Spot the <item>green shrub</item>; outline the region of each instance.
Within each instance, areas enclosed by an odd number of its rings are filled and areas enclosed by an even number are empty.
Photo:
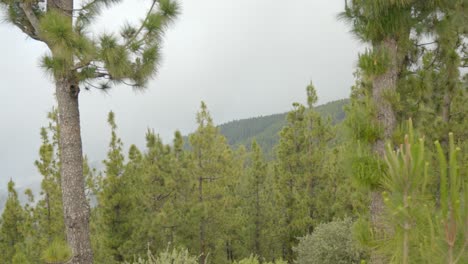
[[[383,173],[386,169],[386,164],[380,160],[381,159],[377,156],[370,150],[359,145],[354,150],[353,155],[350,159],[351,163],[351,170],[354,181],[357,186],[372,190],[378,189]]]
[[[237,262],[232,263],[234,264],[260,264],[260,261],[259,261],[257,256],[253,256],[253,255],[248,258],[244,259],[243,259]],[[261,262],[264,264],[287,264],[286,262],[281,260],[278,260],[274,262]]]
[[[65,241],[58,240],[54,240],[47,249],[43,252],[42,256],[42,260],[46,263],[65,263],[71,259],[72,257],[72,251]]]
[[[293,249],[297,254],[297,264],[346,264],[359,263],[363,257],[363,252],[358,248],[358,244],[353,237],[352,230],[353,221],[350,218],[319,225],[312,234],[307,235],[300,239],[299,245]]]
[[[169,249],[163,252],[162,252],[156,257],[148,250],[147,259],[139,257],[136,261],[132,262],[132,264],[198,264],[198,258],[194,256],[190,255],[187,249],[173,249],[171,252]],[[127,264],[131,264],[128,261]]]
[[[390,65],[390,61],[389,54],[386,49],[381,49],[375,50],[367,49],[365,52],[359,55],[358,66],[367,74],[373,76],[380,75],[386,72]]]

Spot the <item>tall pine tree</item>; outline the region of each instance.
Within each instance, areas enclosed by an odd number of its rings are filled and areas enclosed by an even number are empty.
[[[152,0],[150,9],[141,24],[135,27],[130,25],[125,26],[120,35],[104,34],[94,38],[88,31],[91,24],[104,8],[121,1],[103,0],[83,1],[81,7],[76,8],[73,0],[57,0],[44,2],[38,1],[19,1],[1,0],[0,7],[6,11],[8,21],[33,39],[44,43],[51,52],[41,60],[42,66],[51,74],[55,83],[55,93],[58,103],[60,134],[60,146],[61,172],[63,203],[67,241],[73,250],[74,255],[72,263],[92,263],[93,259],[89,235],[89,207],[85,194],[85,186],[83,174],[83,159],[78,98],[81,87],[94,87],[97,81],[103,81],[101,88],[108,88],[111,83],[123,83],[130,82],[135,87],[142,87],[155,74],[160,56],[161,38],[167,26],[178,14],[178,5],[173,0]]]

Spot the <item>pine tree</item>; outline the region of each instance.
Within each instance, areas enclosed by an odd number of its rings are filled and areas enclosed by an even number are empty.
[[[162,209],[165,215],[164,221],[166,241],[172,245],[180,245],[186,247],[191,243],[191,237],[196,235],[194,227],[197,225],[193,222],[193,219],[187,218],[192,208],[194,202],[193,195],[193,189],[194,183],[188,169],[189,163],[190,162],[188,153],[184,148],[184,139],[179,131],[175,131],[172,148],[170,155],[171,175],[168,175],[168,186],[171,191],[171,195],[169,199],[166,203],[166,207]],[[197,251],[193,249],[195,253]]]
[[[126,195],[128,191],[124,171],[124,157],[122,153],[123,144],[121,140],[117,135],[117,127],[114,112],[108,113],[108,122],[111,129],[111,138],[107,158],[104,162],[105,168],[105,176],[102,181],[101,191],[98,196],[98,201],[99,205],[98,210],[100,225],[99,233],[102,237],[101,241],[106,249],[108,255],[104,262],[111,263],[123,262],[124,258],[119,248],[129,237],[129,233],[127,225],[127,215],[131,208],[129,199]],[[103,251],[97,254],[103,254]],[[100,261],[104,261],[102,258]]]
[[[3,214],[2,214],[0,230],[0,258],[2,263],[8,264],[12,264],[13,260],[16,255],[21,253],[18,246],[24,241],[24,232],[23,228],[25,217],[25,212],[19,201],[17,192],[14,187],[15,185],[11,179],[8,183],[8,197]]]
[[[222,213],[226,208],[226,188],[232,188],[232,175],[230,170],[232,167],[232,154],[227,144],[225,139],[214,125],[205,103],[202,102],[200,111],[197,115],[197,119],[198,127],[195,133],[190,136],[191,156],[191,164],[190,168],[193,177],[196,183],[196,191],[193,198],[198,200],[195,206],[196,212],[196,217],[198,222],[199,264],[206,264],[208,255],[211,261],[218,263],[226,263],[232,254],[229,250],[225,251],[226,247],[225,232],[223,232],[223,225]]]
[[[462,90],[460,74],[461,61],[459,49],[461,48],[463,41],[462,39],[467,36],[466,27],[468,20],[466,16],[468,9],[467,5],[460,1],[441,1],[435,9],[443,12],[445,14],[441,19],[434,14],[435,23],[435,30],[437,35],[438,53],[439,68],[440,82],[438,89],[443,95],[441,102],[441,116],[445,129],[440,129],[443,134],[442,143],[448,147],[448,138],[447,136],[449,132],[458,132],[453,130],[454,126],[454,118],[457,113],[453,112],[455,104],[456,100],[466,103],[467,94]]]
[[[428,173],[428,165],[425,152],[424,139],[416,139],[413,130],[411,120],[409,122],[409,134],[405,137],[405,141],[398,150],[394,151],[388,143],[385,159],[389,169],[387,175],[384,177],[382,185],[385,190],[383,194],[386,207],[386,220],[392,228],[392,232],[390,239],[386,239],[384,247],[392,246],[391,253],[388,260],[393,263],[400,263],[404,264],[420,262],[421,260],[416,249],[421,238],[419,236],[427,232],[421,220],[427,215],[430,204],[428,199],[430,180]]]
[[[388,143],[385,160],[388,166],[388,170],[382,182],[384,202],[385,200],[384,224],[392,229],[392,233],[387,233],[384,239],[372,237],[370,242],[377,250],[387,263],[464,263],[468,258],[466,251],[467,243],[468,213],[466,188],[467,184],[465,179],[466,171],[460,165],[460,155],[461,149],[455,146],[453,134],[449,134],[449,148],[447,152],[437,140],[435,144],[438,158],[438,165],[427,162],[432,157],[426,149],[423,138],[417,138],[410,119],[408,127],[409,132],[405,137],[405,142],[395,151]],[[360,239],[366,239],[369,234],[361,234]],[[434,192],[434,186],[438,186],[439,192]],[[440,168],[440,174],[435,171],[436,167]],[[367,225],[362,228],[367,229]]]
[[[385,150],[385,142],[392,139],[398,123],[396,110],[399,105],[399,98],[397,89],[404,72],[409,65],[407,55],[412,43],[410,36],[411,31],[421,18],[426,12],[421,12],[426,1],[413,0],[409,1],[393,1],[351,0],[346,2],[345,12],[340,16],[351,23],[354,35],[373,46],[359,57],[359,68],[370,90],[363,94],[369,98],[364,100],[370,103],[371,117],[375,118],[374,122],[368,124],[377,128],[371,129],[373,138],[367,140],[372,146],[372,150],[383,158]],[[380,191],[374,187],[378,187],[382,174],[377,176],[371,194],[370,216],[377,231],[384,232],[385,228],[380,225],[384,205]],[[378,255],[372,254],[371,263],[383,263]],[[371,163],[379,163],[378,160]]]
[[[137,232],[142,236],[143,241],[146,241],[152,251],[157,252],[164,250],[174,237],[174,209],[172,201],[174,195],[176,184],[173,178],[173,157],[171,147],[164,144],[159,136],[152,131],[148,131],[146,135],[147,151],[144,155],[143,165],[144,169],[142,175],[141,197],[139,201],[143,204],[146,212],[141,219],[141,226]]]
[[[466,34],[466,19],[467,6],[461,1],[428,1],[429,13],[420,29],[431,41],[417,44],[418,52],[423,59],[418,69],[408,83],[405,95],[413,99],[403,109],[409,113],[405,118],[419,110],[417,114],[419,127],[425,131],[428,137],[433,140],[440,140],[446,147],[448,143],[448,133],[453,132],[460,136],[464,135],[466,129],[461,117],[466,115],[467,94],[463,86],[463,77],[460,70],[462,66],[464,38]]]
[[[440,172],[440,201],[439,199],[440,207],[433,222],[429,223],[433,227],[432,234],[439,234],[438,240],[443,243],[431,244],[436,250],[434,255],[429,254],[429,259],[440,259],[441,263],[455,264],[458,263],[465,263],[468,259],[468,254],[467,250],[468,244],[468,191],[467,168],[462,167],[459,159],[461,149],[455,145],[454,133],[450,133],[448,137],[448,151],[443,150],[441,145],[437,140],[435,143],[438,157]]]
[[[59,138],[57,110],[55,108],[48,114],[49,126],[41,128],[41,134],[42,144],[39,151],[40,158],[34,163],[43,178],[41,184],[41,196],[35,207],[32,217],[32,221],[37,228],[32,236],[32,244],[40,249],[35,256],[28,256],[32,259],[38,259],[37,254],[41,254],[49,246],[53,243],[58,241],[65,242],[65,232],[62,202],[62,192],[60,186],[60,168],[58,148],[58,138]]]
[[[105,33],[94,40],[87,31],[94,20],[104,8],[121,1],[107,0],[83,1],[81,8],[75,8],[73,0],[65,0],[47,1],[44,9],[44,3],[40,1],[19,1],[1,0],[0,7],[6,11],[8,21],[33,39],[44,43],[50,49],[50,54],[43,57],[41,64],[53,77],[56,88],[55,92],[58,103],[60,134],[61,175],[63,195],[63,202],[67,240],[73,250],[74,256],[72,263],[92,263],[92,253],[89,236],[89,207],[84,193],[83,161],[78,100],[80,87],[93,87],[97,81],[103,81],[101,88],[108,88],[111,83],[130,83],[135,87],[142,87],[155,74],[160,56],[161,37],[167,26],[178,14],[178,5],[173,0],[153,0],[149,11],[139,27],[128,25],[124,27],[119,37]]]
[[[265,215],[264,211],[265,197],[265,182],[267,174],[267,164],[263,159],[262,150],[255,140],[253,141],[251,146],[252,152],[252,165],[248,185],[251,191],[247,194],[250,199],[248,203],[243,206],[253,205],[252,211],[246,215],[251,215],[254,228],[251,232],[253,239],[253,248],[252,253],[258,256],[261,256],[263,247],[262,243],[265,239],[263,238]]]
[[[316,210],[314,203],[315,194],[314,191],[317,187],[317,179],[323,169],[324,152],[328,143],[334,137],[329,126],[313,108],[317,100],[316,92],[312,83],[307,86],[307,96],[308,108],[298,103],[293,104],[294,109],[287,116],[287,126],[280,132],[280,140],[278,148],[278,163],[276,167],[277,181],[276,191],[278,192],[278,201],[282,216],[282,242],[283,257],[287,262],[292,262],[294,257],[292,249],[297,241],[297,237],[302,236],[312,230],[314,213]]]

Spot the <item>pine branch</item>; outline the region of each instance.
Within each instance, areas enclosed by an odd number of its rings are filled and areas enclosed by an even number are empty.
[[[147,13],[145,18],[143,22],[142,22],[140,27],[133,36],[133,37],[128,40],[124,45],[125,47],[129,47],[129,46],[138,36],[142,31],[144,29],[145,25],[148,20],[149,17],[153,11],[156,4],[160,0],[153,0],[153,2],[150,8]]]
[[[434,41],[430,42],[424,43],[419,43],[414,46],[418,47],[425,46],[427,45],[430,45],[438,43],[438,41]]]
[[[87,62],[82,63],[84,62],[82,62],[75,65],[71,70],[71,71],[75,71],[86,67],[90,65],[91,62],[89,61]]]
[[[84,23],[84,20],[89,21],[95,16],[99,14],[100,12],[100,5],[102,5],[109,6],[110,4],[119,2],[121,0],[91,0],[81,4],[84,4],[78,9],[74,9],[73,12],[77,12],[78,13],[77,18],[77,24],[80,24],[80,22]]]
[[[34,39],[38,40],[43,41],[39,36],[40,29],[39,26],[39,21],[37,17],[34,13],[32,9],[31,5],[32,4],[23,2],[19,4],[25,15],[30,25],[32,26],[33,30],[32,32],[25,32],[24,30],[22,31],[28,34],[28,35]]]
[[[16,26],[18,28],[24,33],[33,39],[39,41],[44,41],[38,37],[34,32],[34,30],[29,24],[29,27],[18,22],[12,22],[12,24]]]

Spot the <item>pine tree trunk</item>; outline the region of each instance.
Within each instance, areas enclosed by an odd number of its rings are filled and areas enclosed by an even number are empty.
[[[442,119],[444,123],[448,124],[450,121],[450,114],[451,98],[450,93],[447,88],[444,94],[442,110]]]
[[[255,206],[256,210],[255,217],[255,232],[254,249],[254,253],[258,256],[260,256],[260,195],[259,184],[257,180],[256,185],[256,197]]]
[[[79,264],[89,264],[93,263],[93,258],[89,234],[89,206],[85,195],[83,169],[82,147],[78,98],[79,89],[78,84],[71,78],[64,78],[56,81],[56,95],[58,103],[60,136],[59,140],[60,148],[61,176],[61,181],[63,205],[64,217],[67,241],[73,253],[73,259],[68,263]]]
[[[385,73],[375,77],[373,81],[373,87],[372,94],[377,113],[377,120],[382,130],[383,134],[374,144],[373,149],[379,156],[383,158],[385,154],[385,142],[391,139],[396,125],[396,115],[391,103],[388,99],[388,95],[395,93],[397,85],[399,69],[398,56],[398,45],[396,39],[389,38],[384,40],[379,48],[384,49],[388,52],[389,66]],[[383,235],[387,231],[382,222],[383,213],[385,208],[381,192],[376,190],[371,193],[371,201],[370,210],[372,226],[379,236]],[[370,260],[370,264],[381,264],[385,263],[384,257],[378,252],[372,250]]]
[[[73,257],[68,263],[75,264],[93,264],[93,255],[90,241],[89,220],[90,209],[85,194],[85,190],[83,170],[83,159],[78,98],[79,92],[79,86],[77,81],[75,80],[73,72],[69,72],[66,76],[56,77],[55,83],[56,87],[56,96],[58,104],[58,112],[60,159],[61,165],[60,170],[65,230],[68,244],[72,251]],[[74,0],[56,0],[46,2],[49,10],[55,10],[69,17],[69,23],[73,25],[73,20]],[[49,46],[50,49],[54,54],[55,46]]]
[[[447,87],[444,93],[444,95],[442,105],[442,112],[441,114],[442,120],[445,125],[445,129],[447,129],[448,130],[444,130],[444,135],[441,140],[441,144],[446,151],[445,150],[445,155],[448,155],[448,141],[449,143],[448,133],[451,132],[450,124],[451,106],[451,92],[449,91],[449,87]]]
[[[385,49],[388,53],[389,63],[389,67],[385,73],[375,77],[373,81],[373,89],[372,91],[373,101],[376,107],[377,115],[377,120],[383,131],[383,136],[376,141],[374,145],[374,151],[378,153],[383,158],[385,151],[385,141],[391,139],[393,133],[396,126],[396,114],[391,104],[388,100],[387,96],[396,92],[399,71],[398,54],[398,45],[396,40],[391,38],[383,41],[381,48]]]
[[[199,230],[200,240],[200,252],[199,263],[201,264],[205,264],[206,262],[206,250],[205,231],[206,227],[205,218],[204,212],[202,212],[202,216],[200,222]],[[203,201],[204,203],[203,192],[203,177],[200,176],[198,180],[199,180],[199,198],[200,206],[204,206]],[[201,163],[199,163],[200,169],[201,167]]]

